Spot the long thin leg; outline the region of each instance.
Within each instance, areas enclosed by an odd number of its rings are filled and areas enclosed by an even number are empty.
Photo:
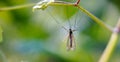
[[[59,23],[58,21],[49,11],[48,9],[47,11],[52,18],[53,18],[56,23],[60,25],[60,21]],[[62,28],[66,30],[68,32],[67,28],[62,25]]]
[[[75,17],[74,29],[75,28],[76,28],[77,19],[78,13],[77,13]]]
[[[68,14],[69,10],[68,12],[68,6],[66,6],[66,13],[69,25],[69,29],[71,29],[71,25],[70,20],[68,16],[70,16]]]

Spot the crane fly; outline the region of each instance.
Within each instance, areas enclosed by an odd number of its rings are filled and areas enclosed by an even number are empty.
[[[66,30],[67,30],[67,31],[69,35],[68,34],[67,45],[67,50],[74,50],[76,46],[75,44],[75,40],[73,34],[74,31],[76,31],[72,29],[70,23],[68,16],[67,16],[70,28],[68,29],[70,30],[67,29],[63,26],[61,27],[64,28]],[[55,2],[55,0],[42,0],[44,1],[40,1],[37,5],[33,7],[33,11],[36,9],[43,9],[47,7],[51,2]],[[57,19],[53,17],[52,13],[51,15],[49,11],[48,10],[49,13],[55,20],[57,24],[61,24],[56,20]],[[77,0],[74,4],[74,5],[78,5],[80,1],[81,0]],[[66,13],[68,12],[67,10]],[[75,21],[76,23],[76,20]]]
[[[68,29],[64,26],[62,26],[63,29],[68,32],[67,41],[66,43],[67,51],[74,50],[75,50],[76,46],[74,35],[74,31],[77,31],[73,29],[72,30],[71,25],[68,17],[69,27],[69,29]],[[56,18],[52,15],[50,11],[47,10],[47,11],[49,14],[54,20],[57,24],[60,24]],[[76,18],[75,21],[74,28],[76,23]],[[66,13],[69,11],[67,10],[66,9],[67,12]]]
[[[70,20],[69,22],[68,20],[69,24],[69,29],[68,29],[64,26],[62,26],[63,29],[68,32],[67,41],[66,43],[67,51],[74,50],[75,50],[76,46],[76,44],[74,36],[74,31],[76,31],[76,30],[71,28]],[[60,24],[54,16],[48,11],[46,11],[50,14],[48,15],[52,15],[51,16],[55,21],[57,24]],[[76,18],[75,21],[74,28],[76,23]]]

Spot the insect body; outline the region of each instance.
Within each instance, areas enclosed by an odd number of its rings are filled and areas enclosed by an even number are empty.
[[[67,42],[67,50],[69,51],[70,50],[74,50],[75,48],[75,42],[74,38],[73,33],[75,30],[72,30],[70,27],[69,32],[69,34]]]

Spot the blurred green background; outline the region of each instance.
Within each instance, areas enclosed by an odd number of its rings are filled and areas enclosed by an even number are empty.
[[[0,26],[2,26],[3,32],[3,40],[0,44],[0,62],[97,62],[99,59],[109,39],[111,34],[108,30],[101,27],[94,22],[87,16],[76,8],[72,7],[58,6],[51,6],[44,10],[45,11],[39,10],[34,11],[36,12],[32,12],[32,7],[8,11],[0,11]],[[85,8],[93,14],[104,21],[107,24],[113,27],[114,27],[118,20],[120,12],[120,0],[81,0],[80,5]],[[67,22],[71,22],[72,29],[76,29],[78,30],[74,32],[74,35],[76,43],[76,50],[74,51],[67,51],[66,48],[66,40],[68,32],[66,31],[62,28],[60,27],[65,26],[68,30],[69,28],[69,23]],[[39,2],[39,0],[0,0],[0,8],[26,4]],[[120,44],[118,43],[117,47],[114,52],[110,60],[110,62],[119,62],[120,60]],[[70,1],[75,3],[75,0]],[[57,24],[56,22],[57,21],[61,24]],[[77,23],[75,24],[75,19]],[[74,27],[74,23],[75,25],[76,27]],[[67,1],[69,1],[70,0],[65,0]],[[65,1],[64,0],[60,0],[63,1]]]

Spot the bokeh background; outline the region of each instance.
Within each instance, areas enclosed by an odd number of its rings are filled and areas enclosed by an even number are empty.
[[[32,12],[32,7],[29,7],[20,9],[4,11],[0,11],[0,26],[2,27],[3,31],[3,40],[0,44],[0,62],[97,62],[99,59],[105,47],[109,40],[111,33],[106,29],[105,29],[94,22],[87,16],[76,8],[72,7],[60,6],[51,6],[44,10],[37,10],[34,12]],[[103,20],[103,22],[113,27],[114,27],[118,20],[120,12],[120,0],[81,0],[80,5],[85,8],[93,14],[99,18]],[[66,48],[66,44],[68,32],[62,28],[62,26],[66,27],[68,30],[70,25],[75,30],[74,35],[76,43],[76,50],[72,51],[67,51]],[[0,0],[0,8],[8,7],[13,6],[19,5],[23,5],[40,2],[38,1],[40,0]],[[120,43],[118,43],[117,47],[114,52],[109,62],[119,62],[120,60]],[[70,2],[75,2],[75,0],[71,1],[67,0],[65,0]],[[66,1],[62,0],[60,1]],[[58,22],[60,23],[55,23]]]

